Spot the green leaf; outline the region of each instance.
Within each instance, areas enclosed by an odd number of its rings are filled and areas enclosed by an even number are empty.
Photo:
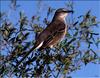
[[[73,36],[76,37],[78,35],[78,31],[77,30]]]
[[[24,48],[23,47],[20,43],[17,47],[20,49]]]

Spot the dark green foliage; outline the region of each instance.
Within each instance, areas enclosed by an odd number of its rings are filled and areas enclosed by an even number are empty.
[[[79,70],[84,63],[86,65],[91,62],[96,64],[99,63],[100,59],[98,58],[100,58],[97,53],[93,47],[97,48],[100,42],[100,40],[98,36],[99,34],[93,30],[92,31],[93,26],[95,28],[97,28],[100,22],[97,21],[95,16],[93,14],[92,16],[92,11],[89,10],[86,14],[80,16],[76,19],[80,19],[78,20],[74,20],[73,25],[72,24],[71,26],[72,22],[69,22],[68,31],[64,40],[52,49],[47,49],[41,52],[37,51],[32,51],[30,55],[22,61],[20,65],[19,66],[15,66],[20,62],[20,60],[26,53],[30,51],[31,47],[34,46],[34,42],[35,38],[33,38],[33,34],[36,34],[36,37],[44,28],[39,24],[36,23],[38,22],[42,22],[38,19],[42,18],[39,16],[32,16],[31,20],[28,20],[26,15],[25,14],[21,12],[19,14],[20,18],[18,23],[16,20],[17,26],[14,26],[12,21],[8,22],[6,17],[5,16],[6,13],[4,13],[0,12],[0,19],[1,23],[0,30],[0,70],[0,76],[2,77],[12,75],[14,75],[18,77],[45,77],[47,78],[52,76],[56,78],[60,76],[59,75],[63,74],[65,76],[70,73],[74,71]],[[53,12],[56,10],[50,7],[48,9],[47,15],[48,16],[44,17],[43,23],[46,25],[50,24],[49,23],[49,15],[52,15],[52,11]],[[15,8],[16,6],[16,0],[12,0],[13,7]],[[69,3],[69,5],[67,4],[65,4],[73,10],[72,3]],[[6,55],[2,55],[5,50],[7,51]],[[82,50],[83,44],[84,46],[84,50]],[[71,78],[69,75],[68,78]],[[70,19],[68,20],[72,20],[74,19]],[[55,73],[56,71],[56,75]]]

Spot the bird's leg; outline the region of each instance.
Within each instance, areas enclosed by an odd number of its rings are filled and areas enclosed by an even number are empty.
[[[51,49],[51,47],[50,49],[49,47],[45,49],[47,54],[49,54]]]

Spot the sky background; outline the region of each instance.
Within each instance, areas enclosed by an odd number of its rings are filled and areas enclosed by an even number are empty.
[[[9,4],[10,6],[10,1],[6,0],[0,0],[0,6],[1,6],[0,10],[3,12],[7,12],[9,16],[8,17],[10,20],[11,21],[15,23],[16,23],[17,20],[18,22],[19,16],[19,12],[21,11],[25,12],[25,15],[28,16],[29,21],[33,15],[37,15],[37,10],[39,7],[39,6],[37,7],[37,1],[33,0],[35,1],[29,0],[30,1],[26,0],[28,1],[22,0],[18,0],[17,4],[21,6],[16,10],[14,11],[10,9]],[[94,0],[87,0],[83,1],[85,0],[79,1],[81,0],[75,0],[74,3],[74,8],[75,14],[74,12],[74,17],[77,17],[84,14],[89,10],[91,10],[92,14],[96,16],[98,21],[99,19],[100,21],[100,1],[98,0],[92,1]],[[100,77],[100,65],[96,65],[96,64],[89,63],[89,64],[86,65],[88,66],[82,66],[81,70],[76,70],[78,71],[73,72],[70,74],[73,78],[77,78],[77,77],[81,78],[84,77],[82,78],[87,77],[85,78],[91,77],[89,78],[94,77]],[[51,0],[49,1],[44,0],[43,3],[44,4],[40,4],[43,9],[40,9],[40,13],[39,13],[41,17],[46,17],[47,9],[47,7],[51,6],[51,7],[56,9],[65,7],[65,2],[67,1],[59,1],[61,0],[57,1],[53,1],[55,0],[51,1]],[[99,28],[95,30],[95,31],[100,33],[99,30],[100,32],[100,26]],[[53,16],[50,16],[52,17],[49,17],[51,20]]]

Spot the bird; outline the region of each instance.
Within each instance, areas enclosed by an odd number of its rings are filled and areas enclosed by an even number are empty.
[[[73,10],[69,10],[65,8],[60,8],[58,9],[57,9],[51,22],[37,37],[33,47],[30,49],[20,61],[17,65],[17,66],[31,53],[34,49],[38,49],[39,51],[43,50],[47,48],[53,48],[53,46],[54,46],[60,42],[61,41],[62,41],[65,36],[67,29],[66,18],[65,20],[66,16],[68,16],[69,13],[73,13]]]
[[[56,10],[55,14],[50,24],[40,33],[36,39],[36,41],[34,45],[34,48],[32,49],[38,49],[40,51],[45,49],[46,48],[52,48],[61,41],[62,41],[65,36],[67,30],[67,26],[65,18],[66,18],[66,15],[67,17],[69,13],[74,12],[72,10],[68,10],[64,8],[59,8],[61,9]]]

